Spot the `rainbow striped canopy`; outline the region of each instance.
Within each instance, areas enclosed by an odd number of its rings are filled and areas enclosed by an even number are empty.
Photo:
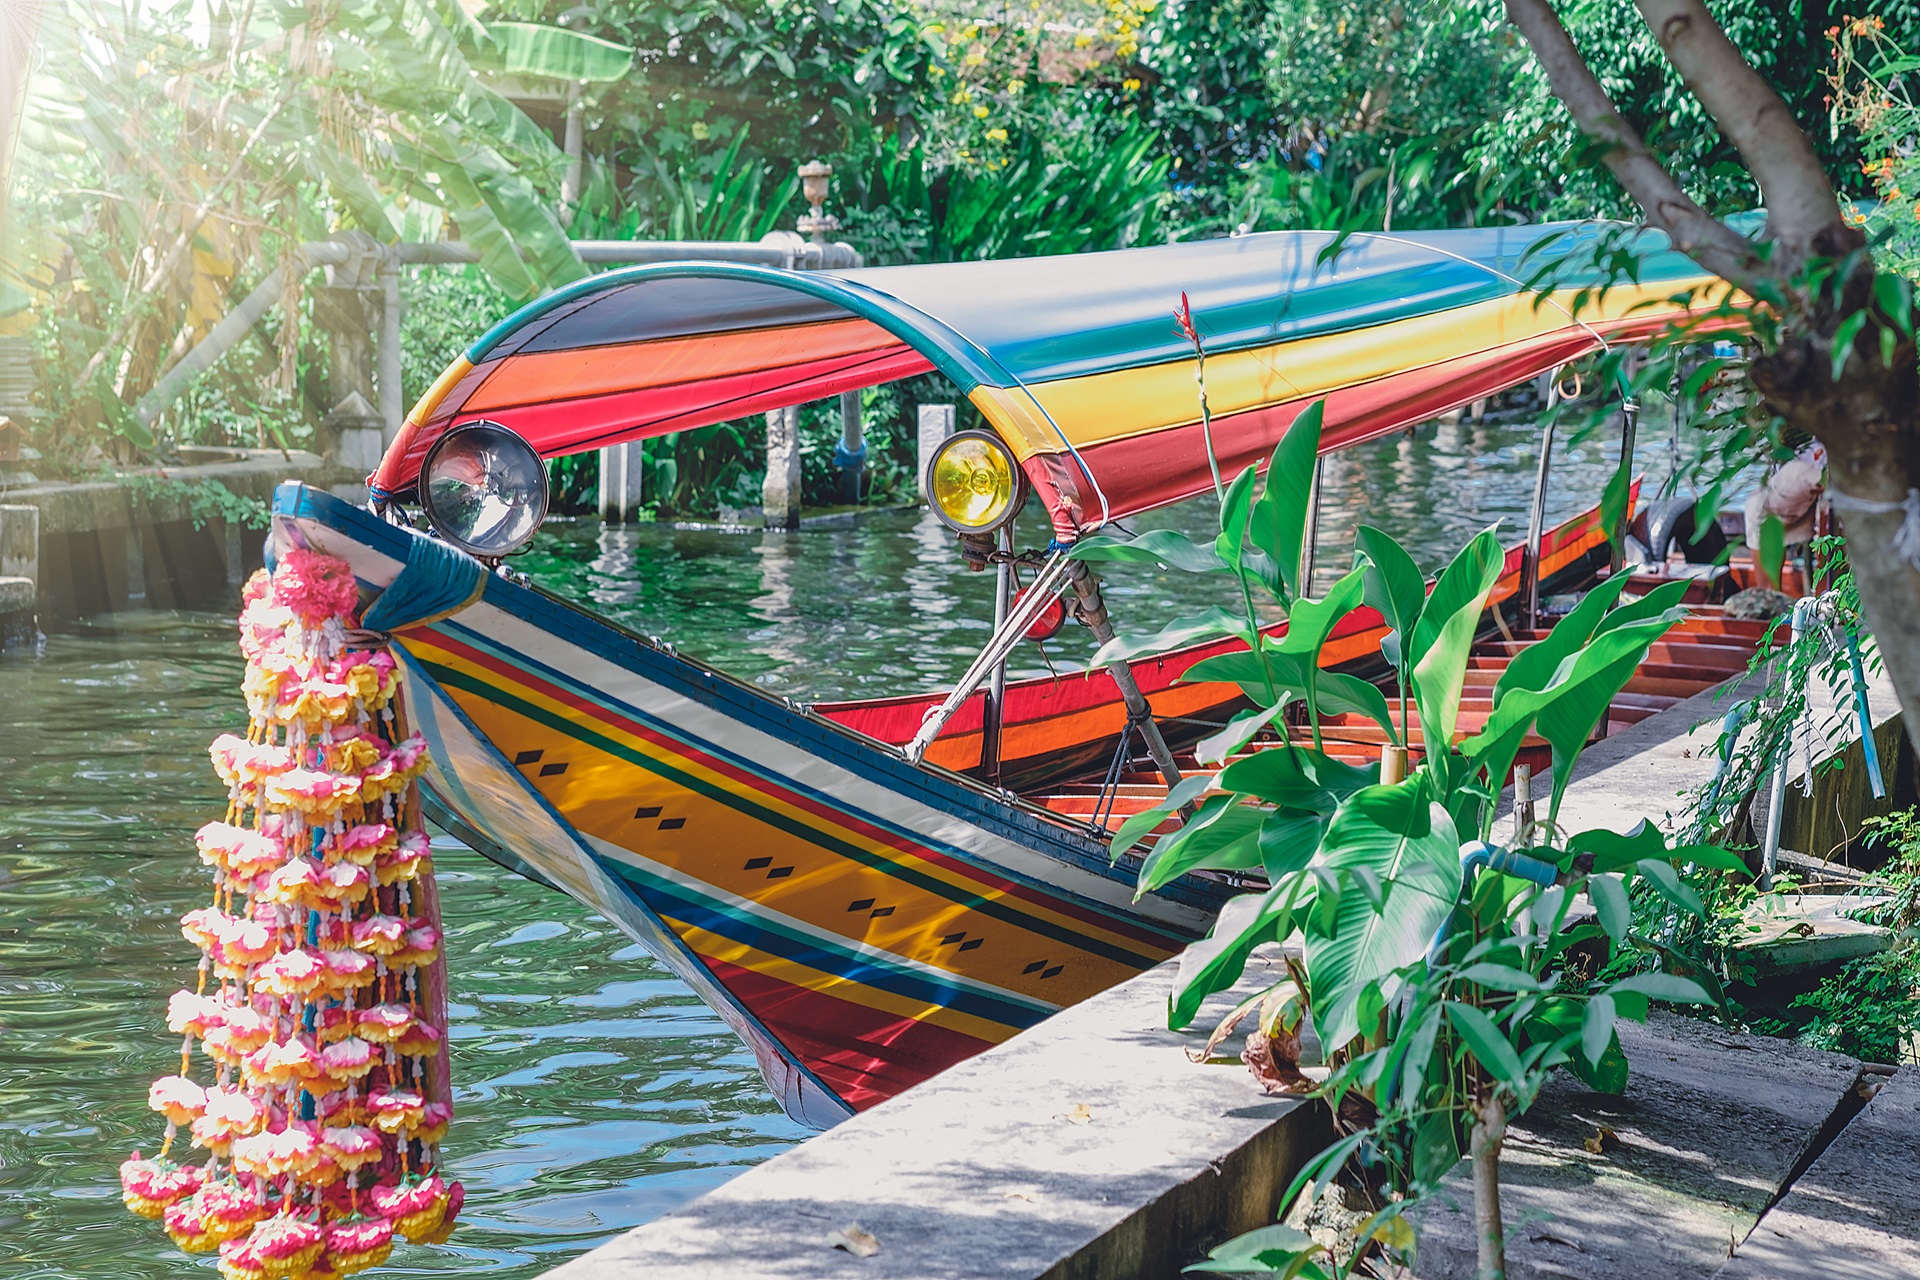
[[[1084,255],[809,273],[726,263],[650,264],[600,275],[526,306],[488,332],[422,398],[370,482],[389,495],[412,489],[427,447],[448,428],[482,418],[511,427],[549,457],[707,425],[936,370],[950,378],[1017,455],[1065,540],[1101,523],[1202,493],[1212,484],[1194,376],[1194,351],[1172,318],[1184,295],[1205,345],[1213,446],[1226,475],[1264,459],[1298,412],[1325,397],[1324,448],[1339,448],[1404,428],[1523,381],[1612,341],[1643,339],[1719,303],[1727,288],[1648,230],[1628,237],[1589,222],[1400,234],[1285,232]],[[1636,279],[1616,282],[1596,259],[1631,253]]]

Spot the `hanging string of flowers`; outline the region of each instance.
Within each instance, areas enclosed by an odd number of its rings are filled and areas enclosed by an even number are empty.
[[[451,1117],[444,1066],[444,1000],[430,1000],[428,983],[441,949],[428,840],[420,819],[416,780],[427,764],[424,740],[405,734],[392,655],[357,643],[351,630],[358,596],[350,567],[336,558],[295,549],[247,583],[239,629],[251,726],[245,738],[224,734],[211,745],[212,764],[230,789],[228,813],[196,834],[200,856],[214,871],[213,902],[182,917],[182,933],[202,951],[195,988],[174,993],[168,1007],[168,1029],[183,1037],[179,1073],[154,1081],[148,1103],[167,1120],[158,1157],[134,1155],[120,1167],[124,1202],[135,1214],[160,1220],[181,1250],[217,1253],[226,1280],[317,1280],[364,1270],[387,1261],[396,1236],[416,1243],[446,1240],[462,1203],[462,1188],[437,1174],[438,1147]],[[199,1164],[174,1158],[183,1137],[206,1156]],[[212,1077],[207,1084],[193,1078],[196,1043]]]

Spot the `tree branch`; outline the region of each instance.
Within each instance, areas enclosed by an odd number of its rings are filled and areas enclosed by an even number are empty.
[[[1772,275],[1752,243],[1716,220],[1687,195],[1620,114],[1573,43],[1548,0],[1504,0],[1508,19],[1518,28],[1545,72],[1550,88],[1568,109],[1585,135],[1605,145],[1603,161],[1620,184],[1642,207],[1651,223],[1667,233],[1676,247],[1706,269],[1743,288]]]
[[[1858,232],[1845,226],[1831,183],[1812,145],[1780,96],[1747,62],[1700,0],[1635,0],[1667,58],[1689,90],[1714,119],[1724,137],[1738,150],[1759,185],[1768,214],[1768,238],[1780,247],[1774,258],[1775,270],[1784,276],[1793,273],[1811,256],[1835,257],[1865,242]]]

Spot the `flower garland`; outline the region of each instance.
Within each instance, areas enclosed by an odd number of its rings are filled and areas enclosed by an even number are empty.
[[[168,1121],[158,1158],[134,1155],[121,1166],[123,1200],[134,1213],[159,1220],[183,1251],[217,1253],[226,1280],[324,1280],[381,1265],[399,1236],[416,1243],[446,1240],[462,1202],[463,1190],[434,1171],[451,1114],[440,1062],[447,1029],[435,1019],[423,985],[441,947],[427,838],[419,816],[416,780],[428,762],[423,739],[406,735],[395,704],[398,674],[391,654],[350,641],[358,593],[349,565],[332,557],[295,549],[247,583],[239,626],[251,723],[246,739],[224,734],[211,745],[213,766],[229,787],[229,813],[196,833],[200,857],[214,869],[214,902],[182,917],[182,932],[203,951],[195,990],[176,991],[168,1007],[168,1029],[183,1036],[180,1073],[154,1082],[148,1104]],[[168,1158],[182,1129],[208,1156],[200,1165]],[[213,1067],[211,1085],[190,1078],[195,1041]]]

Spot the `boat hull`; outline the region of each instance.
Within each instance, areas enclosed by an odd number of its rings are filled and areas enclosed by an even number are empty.
[[[796,1118],[821,1126],[879,1101],[1173,955],[1205,930],[1229,888],[1193,880],[1133,903],[1134,864],[1114,862],[1086,828],[943,769],[911,766],[894,749],[702,667],[525,585],[487,574],[475,599],[451,614],[397,625],[387,637],[405,672],[408,713],[431,744],[435,763],[426,781],[435,809],[482,851],[561,888],[620,925],[697,990],[754,1049],[770,1085]],[[417,556],[422,536],[298,484],[277,493],[275,541],[341,555],[372,592],[388,589]]]

